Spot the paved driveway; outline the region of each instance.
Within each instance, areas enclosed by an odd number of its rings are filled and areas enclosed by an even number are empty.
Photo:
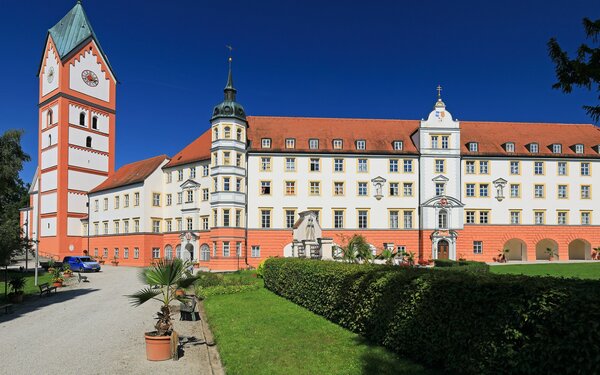
[[[152,330],[154,313],[158,310],[158,302],[150,301],[139,307],[132,307],[125,295],[133,293],[141,288],[142,284],[138,278],[139,268],[104,266],[102,272],[88,274],[90,282],[78,284],[75,276],[71,286],[60,289],[58,293],[49,297],[36,298],[15,309],[14,313],[0,316],[0,338],[2,357],[2,374],[39,374],[50,373],[73,374],[139,374],[143,373],[180,374],[192,374],[211,373],[196,347],[189,347],[180,361],[149,362],[145,358],[144,332]],[[197,322],[175,322],[178,332],[201,336],[201,324]]]

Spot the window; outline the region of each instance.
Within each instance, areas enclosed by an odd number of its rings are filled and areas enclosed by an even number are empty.
[[[472,152],[478,152],[478,143],[476,142],[470,142],[469,145],[469,151]]]
[[[398,172],[398,159],[390,159],[389,162],[389,171],[393,173],[394,172]]]
[[[224,209],[223,212],[223,226],[225,227],[229,227],[230,225],[230,210],[228,209]]]
[[[483,250],[483,241],[473,241],[473,253],[476,254],[482,254]]]
[[[466,174],[475,174],[475,161],[466,161],[465,164]]]
[[[534,197],[537,198],[544,198],[545,194],[544,193],[544,185],[539,184],[535,184],[537,185],[534,185]]]
[[[511,184],[510,187],[510,197],[513,198],[520,198],[520,185],[518,184]]]
[[[443,136],[441,137],[442,141],[442,149],[448,149],[449,147],[449,136]]]
[[[286,172],[292,172],[296,170],[296,159],[294,158],[286,158]]]
[[[242,167],[242,155],[238,153],[236,153],[236,166],[238,167]]]
[[[53,124],[53,113],[52,109],[48,109],[47,114],[47,126],[49,126]]]
[[[531,154],[532,153],[538,153],[539,148],[537,143],[531,143],[529,149]]]
[[[79,116],[79,125],[84,126],[86,125],[86,114],[83,112],[81,112]]]
[[[311,158],[310,161],[310,170],[311,172],[315,172],[320,170],[320,159],[318,158]]]
[[[368,211],[366,210],[358,210],[358,225],[359,229],[366,229],[368,226]]]
[[[543,225],[545,222],[545,212],[541,211],[535,211],[534,214],[534,221],[536,225]]]
[[[191,179],[195,179],[196,177],[196,168],[194,167],[190,167],[190,177]]]
[[[488,174],[489,172],[489,162],[487,161],[479,161],[479,173],[482,174]]]
[[[205,216],[201,218],[202,228],[202,230],[209,230],[209,220],[208,216]]]
[[[412,197],[413,195],[413,183],[403,183],[403,195],[406,197]]]
[[[403,213],[403,219],[404,229],[412,229],[413,225],[413,211],[407,210],[406,209]]]
[[[439,138],[438,136],[431,136],[431,148],[436,149],[438,148],[438,144]]]
[[[565,162],[558,162],[557,166],[558,172],[556,173],[560,176],[566,176],[567,174],[567,163]]]
[[[152,248],[152,257],[153,259],[157,259],[160,258],[160,248]]]
[[[516,175],[520,174],[520,162],[518,161],[511,161],[510,164],[510,174],[512,175]]]
[[[444,195],[445,189],[445,184],[443,183],[436,183],[435,186],[436,196],[439,196]]]
[[[469,197],[475,197],[475,184],[471,183],[467,183],[469,184],[466,184],[466,196]]]
[[[511,211],[510,214],[510,220],[511,224],[520,224],[521,220],[521,212],[519,211]]]
[[[584,152],[584,145],[582,144],[576,144],[575,147],[575,152],[579,154],[583,154]]]
[[[399,183],[395,183],[395,182],[389,184],[389,195],[392,196],[398,196],[399,194]]]
[[[160,233],[160,221],[158,220],[152,220],[152,232],[155,233]]]
[[[558,154],[562,152],[562,145],[560,144],[553,144],[552,147],[552,152]]]
[[[264,228],[270,228],[271,226],[271,210],[269,209],[265,209],[261,210],[261,227]]]
[[[209,166],[207,165],[203,165],[203,176],[205,176],[205,177],[209,175]]]
[[[404,160],[404,164],[403,167],[404,173],[412,173],[413,169],[413,161],[411,160]]]
[[[213,131],[213,136],[214,140],[218,140],[219,138],[219,129],[215,127]]]
[[[309,194],[312,195],[320,195],[320,182],[318,181],[311,181],[309,184]]]
[[[271,148],[271,139],[267,138],[263,138],[261,141],[261,147],[264,148]]]
[[[565,211],[558,211],[557,214],[557,224],[560,225],[566,225],[567,223],[567,212]]]
[[[488,224],[489,222],[489,212],[487,211],[480,211],[479,214],[479,224]]]
[[[222,245],[222,251],[223,257],[229,257],[230,255],[230,242],[228,241],[224,241]]]
[[[230,158],[231,153],[229,152],[223,152],[223,165],[231,165],[231,156]]]
[[[94,210],[96,213],[99,209],[99,201],[97,198],[94,202]]]
[[[153,196],[152,205],[156,207],[160,206],[160,193],[153,193]]]
[[[137,233],[140,231],[140,221],[139,219],[135,219],[134,222],[134,232]]]
[[[358,172],[368,172],[368,168],[367,159],[358,159]]]
[[[334,172],[343,172],[344,170],[344,160],[342,159],[334,159]]]
[[[103,254],[105,258],[108,258],[109,254],[108,256],[108,248],[104,248],[103,253],[105,254]]]
[[[342,210],[334,210],[334,228],[338,228],[336,229],[343,228],[344,226],[344,211]]]
[[[544,173],[544,162],[534,162],[534,174],[537,175],[543,175]]]
[[[333,142],[333,148],[337,150],[339,150],[343,148],[343,141],[340,139],[334,139]]]
[[[590,199],[591,197],[590,192],[591,190],[590,185],[581,185],[580,190],[580,195],[581,199]]]
[[[238,128],[236,132],[236,137],[237,141],[242,141],[242,129]]]
[[[505,150],[508,152],[513,153],[515,150],[515,144],[511,142],[509,142],[505,144]]]
[[[115,209],[119,209],[120,205],[120,198],[119,196],[115,196],[114,199],[114,207]]]
[[[401,141],[394,141],[393,144],[393,149],[399,151],[403,150],[403,142]]]
[[[286,148],[289,149],[294,149],[295,147],[295,139],[293,138],[287,138],[285,142]]]
[[[591,223],[591,213],[588,211],[583,211],[582,210],[580,219],[582,225],[590,225]]]
[[[224,138],[228,139],[231,138],[231,128],[228,126],[227,125],[224,129]]]
[[[187,197],[186,203],[193,203],[194,199],[194,191],[192,190],[187,190],[186,193],[186,199]]]
[[[104,198],[104,209],[105,211],[108,210],[108,198]]]
[[[438,214],[438,228],[441,229],[447,229],[448,227],[448,214],[446,210],[440,210],[440,212]]]
[[[125,247],[123,253],[123,257],[124,259],[128,259],[129,257],[129,248]]]
[[[319,143],[318,139],[309,139],[309,148],[312,149],[318,149],[319,147]]]
[[[92,146],[92,138],[91,136],[87,136],[86,139],[86,147],[91,148]]]
[[[251,257],[256,257],[254,258],[260,257],[260,246],[254,245],[251,248]]]
[[[436,159],[435,162],[435,172],[438,173],[445,173],[445,160],[441,159]]]
[[[172,227],[172,220],[169,219],[165,221],[166,225],[166,232],[171,232],[173,228]]]
[[[560,199],[564,199],[568,198],[568,192],[567,185],[558,185],[558,198]]]
[[[130,203],[129,194],[125,194],[124,197],[124,208],[128,208]]]
[[[590,176],[590,163],[588,162],[582,162],[580,166],[581,177],[582,176]]]
[[[139,192],[135,192],[134,195],[134,206],[139,206],[140,195]]]
[[[296,193],[295,186],[295,181],[285,181],[285,195],[295,195]]]
[[[466,211],[466,223],[469,224],[474,224],[475,222],[475,211]]]
[[[218,217],[217,210],[215,209],[213,209],[213,227],[217,227],[218,225]]]
[[[236,190],[237,192],[241,192],[243,190],[241,189],[242,183],[242,179],[240,178],[236,178]]]
[[[479,196],[482,197],[488,197],[489,195],[489,185],[487,184],[480,184],[479,187]]]
[[[213,241],[213,256],[215,256],[216,258],[217,254],[217,242],[215,241]]]
[[[172,173],[170,172],[165,172],[165,177],[166,183],[172,183]]]
[[[224,177],[223,180],[223,191],[230,191],[230,177]]]
[[[397,210],[390,210],[389,213],[389,228],[392,229],[398,229],[399,227],[399,211]]]
[[[286,228],[290,229],[294,227],[295,221],[295,210],[285,210],[286,224]]]
[[[92,119],[92,129],[97,129],[98,127],[98,118],[97,116],[93,116]]]
[[[172,204],[172,194],[166,194],[166,204],[167,206],[171,206]]]
[[[271,193],[271,182],[269,181],[261,181],[261,195],[270,195]]]
[[[261,157],[261,171],[270,171],[271,169],[271,158],[269,157]]]
[[[358,195],[361,196],[367,196],[368,194],[368,187],[367,182],[358,182]]]
[[[241,220],[242,210],[240,209],[236,209],[235,212],[235,226],[237,227],[239,227],[243,226],[241,224],[242,221]]]
[[[366,141],[364,140],[357,140],[356,143],[356,149],[359,150],[365,150],[366,148]]]
[[[114,234],[119,234],[120,232],[120,222],[116,220],[114,222]]]
[[[343,196],[344,194],[344,182],[334,182],[334,196]]]
[[[135,247],[134,250],[134,259],[138,259],[139,257],[139,248]]]
[[[183,203],[183,192],[178,192],[177,195],[177,204],[180,205]]]
[[[177,171],[178,173],[178,181],[183,181],[184,175],[183,170],[179,170]]]

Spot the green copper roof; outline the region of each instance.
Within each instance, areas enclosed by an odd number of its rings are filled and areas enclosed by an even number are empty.
[[[229,60],[229,69],[227,82],[224,91],[224,101],[214,107],[212,116],[211,120],[222,117],[236,118],[245,121],[246,119],[246,115],[244,109],[240,103],[236,102],[236,96],[237,90],[234,88],[233,83],[231,63],[231,57]]]
[[[114,73],[106,55],[103,51],[80,1],[77,1],[76,5],[55,25],[49,29],[49,34],[52,38],[56,47],[61,60],[68,56],[72,52],[83,43],[93,37],[104,59],[113,73]]]

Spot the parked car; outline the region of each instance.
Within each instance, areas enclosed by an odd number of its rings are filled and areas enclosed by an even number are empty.
[[[94,271],[96,272],[100,271],[101,267],[99,263],[88,256],[68,256],[63,258],[63,264],[68,264],[73,272],[79,272]]]

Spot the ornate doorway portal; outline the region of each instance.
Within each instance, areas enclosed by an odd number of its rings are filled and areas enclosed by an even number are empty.
[[[449,245],[448,241],[444,240],[440,240],[438,243],[437,248],[437,259],[449,259]]]

